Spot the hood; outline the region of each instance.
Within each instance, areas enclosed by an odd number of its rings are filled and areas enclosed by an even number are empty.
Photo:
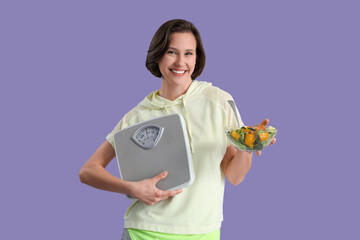
[[[195,95],[200,94],[208,87],[212,85],[212,84],[208,82],[202,81],[193,80],[186,93],[185,94],[180,96],[173,101],[167,99],[160,96],[159,95],[159,90],[157,90],[151,93],[142,100],[138,105],[139,105],[146,108],[154,110],[167,108],[181,103],[191,96]]]
[[[173,101],[167,99],[159,96],[159,90],[154,91],[144,98],[138,105],[152,110],[158,110],[163,109],[168,114],[168,108],[179,104],[183,105],[184,112],[183,116],[187,125],[187,129],[191,150],[193,154],[195,151],[192,139],[192,130],[191,125],[187,111],[187,101],[190,97],[202,94],[204,90],[211,86],[212,84],[208,82],[202,81],[193,80],[186,93],[180,96]]]

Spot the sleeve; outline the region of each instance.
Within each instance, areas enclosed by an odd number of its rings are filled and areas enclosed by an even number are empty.
[[[230,126],[236,126],[240,127],[244,126],[240,113],[237,107],[238,106],[235,106],[236,112],[235,114],[231,106],[228,102],[230,100],[234,101],[235,104],[235,102],[233,98],[230,94],[226,94],[228,95],[224,104],[225,104],[225,108],[224,106],[225,112],[225,121],[226,127]],[[227,147],[231,145],[231,141],[227,138]],[[238,125],[236,117],[237,115],[239,122],[240,126],[238,126]]]
[[[125,117],[121,119],[110,133],[107,134],[106,139],[112,146],[115,150],[114,140],[114,137],[115,133],[126,127],[126,124]]]

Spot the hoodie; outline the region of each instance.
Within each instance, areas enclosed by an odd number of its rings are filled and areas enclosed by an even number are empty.
[[[145,204],[138,200],[133,201],[127,210],[124,219],[125,228],[133,228],[158,232],[178,234],[200,234],[209,233],[220,229],[223,218],[223,200],[225,181],[225,177],[220,167],[221,162],[230,143],[227,138],[223,128],[236,125],[236,118],[227,100],[233,100],[231,95],[207,82],[194,80],[185,94],[172,101],[159,96],[159,90],[152,92],[147,96],[134,108],[125,115],[106,138],[113,146],[113,136],[115,132],[139,122],[166,115],[176,113],[181,114],[185,121],[189,138],[192,155],[195,180],[192,185],[184,189],[182,193],[151,206]]]

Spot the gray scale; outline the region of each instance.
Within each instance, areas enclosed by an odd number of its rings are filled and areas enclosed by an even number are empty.
[[[114,138],[116,155],[120,172],[121,178],[127,181],[139,181],[153,177],[164,171],[168,171],[168,176],[157,183],[157,187],[162,190],[173,190],[187,187],[193,183],[195,177],[193,169],[192,159],[185,122],[180,114],[171,114],[139,123],[119,131],[115,133]]]

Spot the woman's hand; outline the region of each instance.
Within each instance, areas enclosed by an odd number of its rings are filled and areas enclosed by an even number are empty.
[[[136,198],[137,198],[143,202],[148,205],[153,205],[158,202],[164,200],[165,200],[178,194],[182,192],[182,190],[164,191],[157,188],[156,185],[160,180],[166,178],[167,174],[168,175],[167,171],[165,171],[152,178],[143,180],[138,182],[133,182],[132,190],[132,194],[131,195]]]
[[[265,126],[269,123],[269,119],[264,119],[261,124],[255,125],[252,127]],[[273,138],[269,145],[269,146],[273,145],[276,141],[276,138]],[[261,155],[261,151],[256,151],[256,155],[260,156]]]

